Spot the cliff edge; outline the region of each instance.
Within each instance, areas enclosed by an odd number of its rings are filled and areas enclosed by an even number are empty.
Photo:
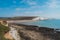
[[[10,26],[13,26],[11,27],[16,28],[16,31],[17,29],[20,37],[20,40],[60,40],[60,31],[56,31],[55,29],[51,28],[41,27],[30,25],[18,24],[10,24]]]

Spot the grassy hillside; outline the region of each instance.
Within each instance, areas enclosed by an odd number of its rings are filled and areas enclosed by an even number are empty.
[[[32,17],[26,16],[22,16],[20,17],[0,17],[0,20],[30,20],[37,17],[38,16],[30,16]]]
[[[0,24],[0,40],[8,40],[4,38],[4,34],[9,31],[9,28]]]

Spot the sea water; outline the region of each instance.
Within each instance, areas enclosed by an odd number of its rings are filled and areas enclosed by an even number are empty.
[[[41,20],[33,22],[26,22],[21,24],[33,25],[36,25],[40,27],[46,27],[51,28],[60,29],[60,20],[58,19],[51,20],[53,19],[49,20]]]

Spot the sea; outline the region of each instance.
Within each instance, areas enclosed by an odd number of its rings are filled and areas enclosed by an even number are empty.
[[[41,20],[30,22],[24,22],[21,24],[31,25],[35,25],[41,27],[45,27],[57,29],[60,29],[60,19],[51,19],[47,20]]]

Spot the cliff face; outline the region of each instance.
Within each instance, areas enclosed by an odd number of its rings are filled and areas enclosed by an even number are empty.
[[[45,36],[41,33],[36,31],[26,30],[21,30],[19,33],[21,38],[23,38],[20,40],[52,40],[52,39],[48,37],[50,36],[46,35]]]
[[[60,40],[60,32],[55,30],[51,28],[40,27],[31,25],[27,25],[17,24],[11,24],[15,29],[16,27],[16,31],[17,29],[21,40]]]

